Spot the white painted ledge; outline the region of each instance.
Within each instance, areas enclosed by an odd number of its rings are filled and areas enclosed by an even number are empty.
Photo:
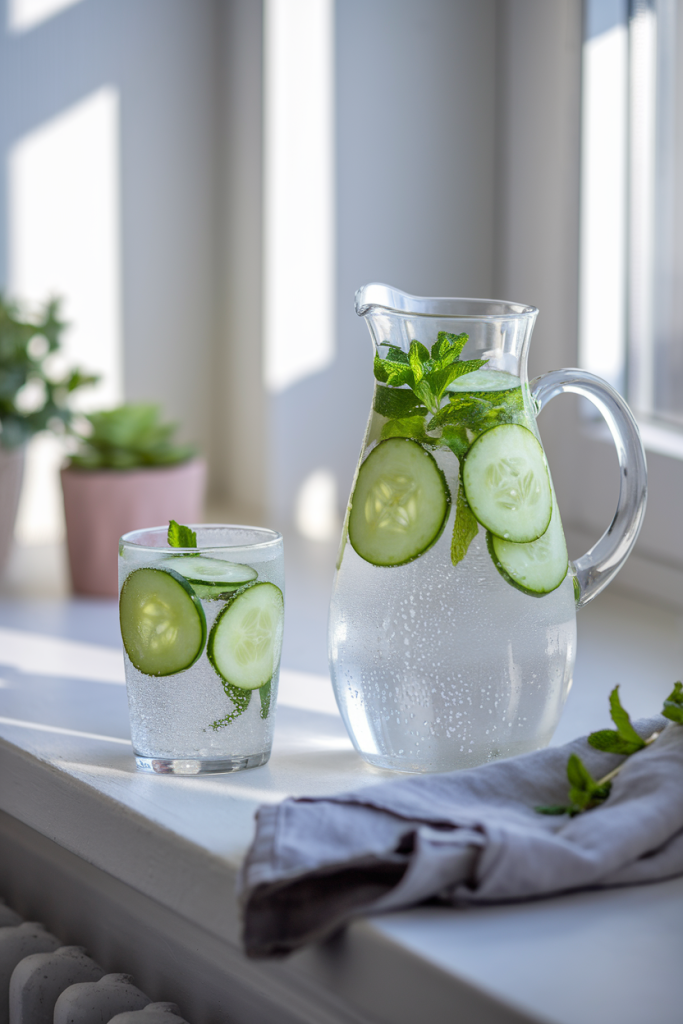
[[[353,751],[336,709],[328,680],[303,673],[283,672],[273,757],[267,766],[244,773],[208,778],[153,777],[136,773],[127,731],[127,711],[118,650],[64,635],[33,632],[29,613],[20,629],[14,612],[11,624],[0,624],[0,809],[219,942],[225,969],[261,999],[266,988],[272,1005],[287,1005],[287,1020],[326,1024],[412,1024],[419,1019],[431,1024],[460,1020],[480,1024],[544,1021],[554,1024],[603,1024],[607,1020],[639,1024],[655,1011],[658,1024],[678,1024],[681,1012],[676,978],[683,953],[681,918],[683,879],[636,889],[591,893],[521,905],[461,911],[430,907],[358,923],[337,939],[274,966],[247,961],[241,954],[234,891],[235,875],[252,835],[255,807],[291,794],[323,794],[377,782],[386,774],[366,766]],[[593,699],[579,695],[596,681],[582,668],[567,728],[574,729],[583,708],[593,707]],[[643,611],[635,604],[621,607],[620,627],[629,613],[642,631]],[[653,643],[663,646],[653,619]],[[112,607],[103,601],[101,615],[112,615]]]

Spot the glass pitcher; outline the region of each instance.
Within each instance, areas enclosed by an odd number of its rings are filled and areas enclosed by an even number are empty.
[[[576,648],[576,611],[600,592],[622,566],[638,535],[646,504],[646,464],[637,426],[625,402],[608,384],[583,370],[557,370],[528,382],[527,356],[537,308],[493,300],[416,297],[382,284],[369,284],[356,294],[356,312],[367,320],[375,348],[375,393],[344,524],[329,616],[329,652],[332,681],[340,711],[356,749],[372,765],[408,772],[448,771],[534,750],[550,742],[571,684]],[[621,482],[618,506],[611,526],[586,556],[569,563],[560,515],[535,418],[551,397],[571,391],[590,400],[604,416],[617,448]]]

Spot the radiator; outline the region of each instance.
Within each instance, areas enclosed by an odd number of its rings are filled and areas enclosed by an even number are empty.
[[[168,1002],[154,1002],[135,985],[133,976],[125,974],[108,974],[78,946],[65,946],[40,923],[26,922],[0,899],[0,1024],[188,1024],[175,1004]]]

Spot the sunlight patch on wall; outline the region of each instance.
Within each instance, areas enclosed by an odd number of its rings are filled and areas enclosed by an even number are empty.
[[[49,296],[63,296],[62,315],[71,325],[65,333],[63,367],[76,365],[101,375],[100,384],[81,393],[74,404],[83,411],[115,404],[122,400],[122,362],[120,328],[118,94],[114,88],[103,87],[18,141],[10,152],[8,171],[9,199],[9,253],[8,294],[31,307],[43,303]],[[28,450],[25,483],[18,519],[17,538],[25,542],[46,543],[61,535],[61,498],[56,472],[62,453],[57,442],[47,436],[34,440]]]
[[[332,541],[338,537],[341,529],[337,508],[337,487],[334,475],[327,469],[318,469],[310,474],[303,482],[298,492],[295,509],[295,524],[299,533],[307,539],[319,541]]]
[[[334,209],[333,0],[266,0],[264,18],[264,371],[266,388],[277,393],[329,365],[334,357]]]
[[[10,32],[18,33],[30,30],[64,10],[83,1],[81,0],[8,0],[7,11],[7,27]]]
[[[583,70],[581,256],[580,263],[580,365],[604,378],[622,392],[625,386],[626,338],[627,147],[628,131],[627,97],[628,69],[628,31],[625,21],[587,39],[584,45]]]

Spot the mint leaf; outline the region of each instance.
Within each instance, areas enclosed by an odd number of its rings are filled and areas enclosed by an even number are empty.
[[[426,379],[422,379],[413,386],[413,391],[424,404],[432,413],[438,410],[439,401]]]
[[[419,383],[427,372],[432,369],[433,365],[429,352],[426,347],[416,340],[412,340],[408,356],[410,367],[413,373],[415,384]]]
[[[644,746],[644,742],[638,735],[631,723],[629,715],[622,706],[619,697],[619,686],[617,685],[612,691],[609,698],[610,706],[610,713],[619,733],[621,737]]]
[[[614,730],[605,729],[591,733],[587,740],[591,746],[601,751],[619,754],[630,755],[643,747],[636,744],[629,740],[625,740]]]
[[[390,419],[383,427],[380,436],[382,440],[391,437],[405,437],[419,439],[425,439],[424,421],[424,417],[418,415],[416,416]]]
[[[251,690],[246,690],[224,682],[223,686],[227,696],[231,699],[234,705],[233,711],[221,719],[211,723],[211,729],[217,731],[237,719],[247,708],[249,704],[252,692]]]
[[[468,334],[464,333],[457,335],[443,331],[439,331],[437,337],[437,341],[432,347],[431,354],[433,359],[440,361],[444,367],[459,357],[469,338]]]
[[[460,483],[457,500],[454,525],[451,546],[451,559],[454,567],[466,556],[470,544],[478,532],[479,525],[470,508],[463,494],[463,487]]]
[[[440,400],[445,390],[452,381],[459,377],[476,369],[485,364],[485,360],[475,360],[468,362],[453,362],[443,368],[435,370],[429,373],[426,378],[432,389],[438,396]]]
[[[441,443],[449,448],[458,459],[462,458],[468,450],[470,443],[464,428],[453,424],[446,424],[443,428],[442,437],[439,439]]]
[[[173,520],[170,520],[167,536],[167,544],[172,547],[189,548],[197,547],[196,533],[188,527],[180,524]]]
[[[447,423],[452,423],[472,429],[478,429],[491,409],[490,403],[467,394],[451,396],[449,404],[438,410],[428,425],[428,429],[434,429]]]
[[[413,415],[418,411],[424,416],[426,410],[412,391],[404,388],[400,389],[394,389],[379,384],[375,389],[374,404],[374,410],[387,418],[398,418]]]
[[[267,719],[270,711],[272,692],[271,680],[259,688],[260,703],[261,701],[260,717],[263,719]]]
[[[589,735],[588,742],[596,749],[622,754],[629,755],[645,747],[645,743],[638,735],[631,723],[629,715],[621,705],[617,686],[611,692],[609,697],[611,718],[617,727],[617,730],[601,730]]]
[[[397,362],[383,359],[379,356],[375,356],[374,363],[374,374],[377,380],[393,387],[398,387],[406,384],[412,388],[414,382],[413,373],[410,367],[407,363]]]
[[[534,808],[537,813],[548,815],[554,815],[556,816],[575,813],[575,809],[571,806],[557,805],[549,805],[547,806],[538,806]]]
[[[474,360],[460,361],[450,365],[455,371],[450,379],[452,380],[472,372],[481,368],[487,364],[489,360],[475,359]]]
[[[386,361],[402,363],[408,365],[409,363],[408,355],[400,348],[387,343],[383,343],[379,346],[388,348],[385,358]]]
[[[683,685],[680,681],[675,683],[674,689],[670,695],[665,700],[662,713],[668,719],[679,724],[683,724]]]
[[[569,798],[575,809],[573,813],[577,813],[581,811],[591,809],[606,800],[611,790],[611,783],[598,784],[576,753],[569,756],[567,768],[567,776],[570,783]]]

